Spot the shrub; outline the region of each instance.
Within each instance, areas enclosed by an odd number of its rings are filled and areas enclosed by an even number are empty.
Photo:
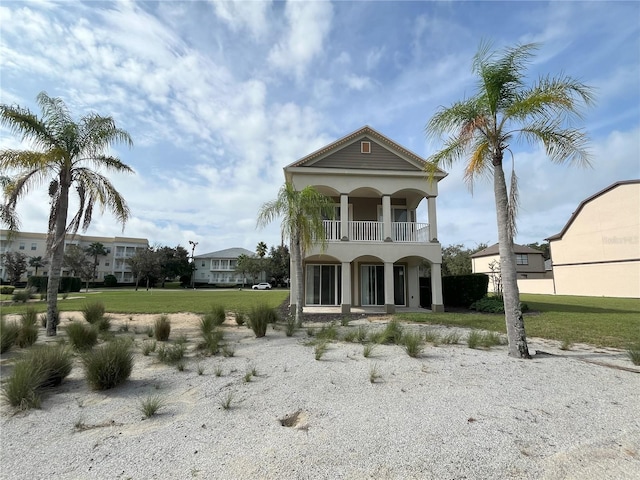
[[[144,356],[148,356],[151,352],[155,352],[156,348],[157,345],[155,341],[144,341],[142,344],[142,353]]]
[[[245,322],[246,319],[245,316],[244,312],[237,312],[235,315],[235,320],[237,324],[237,325],[242,326]]]
[[[492,313],[504,313],[504,304],[502,299],[496,296],[486,296],[472,303],[469,307],[469,309],[479,311],[477,312]],[[529,306],[525,303],[521,303],[520,306],[523,313],[529,310]]]
[[[20,330],[20,326],[14,322],[6,322],[4,315],[0,320],[0,353],[4,353],[10,350],[15,343],[18,337]]]
[[[219,351],[220,343],[223,339],[224,333],[218,329],[214,329],[204,337],[203,335],[203,342],[198,345],[198,348],[205,350],[211,355],[216,355]]]
[[[408,333],[403,336],[403,341],[405,350],[410,357],[414,358],[418,357],[421,353],[423,349],[423,340],[421,335],[417,333]]]
[[[25,303],[29,300],[33,298],[34,298],[34,294],[31,288],[26,288],[23,290],[15,290],[12,296],[12,301],[18,303]]]
[[[254,306],[249,313],[248,324],[257,338],[264,337],[266,334],[267,327],[269,323],[275,323],[277,320],[277,314],[274,308],[273,308],[263,303]]]
[[[467,308],[474,302],[486,296],[488,289],[489,277],[484,274],[472,274],[468,275],[446,276],[442,278],[443,298],[445,306],[458,306]]]
[[[7,295],[12,295],[15,289],[15,287],[14,286],[4,285],[2,286],[0,286],[0,294]]]
[[[154,333],[156,340],[161,341],[166,341],[169,339],[171,328],[171,323],[168,315],[164,314],[159,316],[155,321],[154,326]]]
[[[83,317],[86,321],[92,325],[96,325],[101,322],[104,317],[105,313],[105,307],[103,303],[99,301],[93,301],[95,302],[85,303],[81,309]]]
[[[83,356],[83,360],[86,378],[90,386],[95,390],[106,390],[117,386],[129,378],[133,367],[133,355],[130,348],[130,341],[124,340],[118,340],[108,343],[102,347],[92,350]]]
[[[206,315],[201,316],[199,326],[200,331],[203,337],[207,337],[214,330],[215,326],[214,320],[213,316],[209,314],[204,314]]]
[[[73,348],[79,351],[88,351],[97,343],[98,337],[98,331],[96,327],[89,326],[80,322],[72,322],[67,325],[65,329],[68,338]]]
[[[117,277],[113,275],[109,274],[104,276],[104,287],[110,288],[111,287],[116,287],[118,282],[117,281]]]

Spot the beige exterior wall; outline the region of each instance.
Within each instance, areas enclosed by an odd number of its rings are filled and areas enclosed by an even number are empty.
[[[557,294],[640,298],[640,182],[620,184],[583,203],[568,226],[564,230],[561,237],[550,240],[550,246]]]
[[[115,275],[119,283],[129,283],[134,281],[131,270],[126,263],[126,259],[134,255],[137,250],[149,248],[148,239],[124,237],[104,237],[90,236],[78,234],[73,237],[68,235],[64,245],[74,244],[84,248],[95,242],[102,243],[109,253],[98,258],[99,264],[97,270],[97,281],[102,281],[107,274]],[[45,260],[49,260],[46,250],[47,235],[42,233],[24,232],[17,232],[10,236],[8,230],[0,230],[0,253],[10,252],[17,252],[24,253],[28,258],[40,256]],[[25,282],[28,276],[35,274],[35,269],[29,266],[27,272],[20,280]],[[0,260],[0,278],[6,281],[6,272]],[[38,269],[38,275],[48,275],[48,264],[43,268]],[[66,274],[64,268],[62,274]]]
[[[533,294],[543,294],[552,295],[555,293],[554,288],[554,278],[538,278],[534,279],[529,278],[525,279],[517,279],[518,288],[520,293]],[[491,284],[489,286],[491,289]]]
[[[556,294],[563,295],[596,296],[613,297],[640,298],[640,261],[611,264],[579,265],[554,267]]]

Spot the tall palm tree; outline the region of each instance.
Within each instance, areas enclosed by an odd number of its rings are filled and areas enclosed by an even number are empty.
[[[430,157],[428,168],[432,174],[437,167],[447,167],[462,159],[468,159],[465,171],[465,179],[471,187],[475,178],[480,175],[492,176],[497,217],[500,263],[503,285],[505,314],[510,356],[530,359],[518,291],[513,240],[518,199],[517,190],[517,178],[513,169],[508,194],[503,166],[505,150],[511,154],[513,164],[515,160],[509,146],[514,139],[532,144],[541,141],[551,162],[588,165],[587,137],[584,131],[572,126],[573,121],[581,117],[581,108],[593,103],[592,91],[589,87],[567,76],[541,77],[530,86],[525,84],[526,68],[538,46],[534,44],[518,45],[498,53],[491,51],[491,46],[483,42],[474,58],[472,69],[479,82],[474,96],[440,109],[426,125],[427,136],[440,138],[443,134],[451,135],[445,140],[444,148]]]
[[[282,217],[281,233],[283,239],[291,240],[291,250],[296,267],[296,301],[295,320],[300,325],[302,321],[303,295],[303,279],[302,252],[319,243],[324,250],[326,246],[326,240],[323,219],[334,217],[334,200],[318,192],[312,185],[297,191],[292,183],[286,182],[280,189],[276,199],[265,203],[260,208],[257,221],[258,227],[263,227],[278,217]]]
[[[43,256],[34,256],[36,257],[31,257],[29,260],[29,266],[34,267],[35,269],[35,276],[39,275],[38,274],[38,268],[42,268],[46,265],[46,261],[41,257]]]
[[[15,209],[18,201],[34,187],[46,183],[51,205],[49,216],[47,250],[51,260],[47,291],[47,335],[56,335],[57,297],[64,251],[65,234],[74,235],[80,227],[85,231],[91,223],[95,203],[103,209],[107,207],[124,227],[130,213],[125,201],[106,176],[100,172],[133,172],[131,168],[113,156],[105,154],[113,143],[123,143],[131,147],[132,141],[127,131],[117,128],[112,117],[104,117],[93,113],[82,117],[78,122],[74,120],[62,99],[49,97],[44,91],[36,97],[43,116],[38,117],[28,109],[18,106],[0,105],[0,122],[23,140],[32,144],[34,150],[0,150],[0,171],[17,172],[4,187],[5,201],[2,211],[3,220],[10,220],[9,227],[16,227]],[[68,224],[69,196],[72,186],[77,191],[78,209]]]
[[[256,249],[256,254],[257,254],[259,258],[264,258],[267,252],[268,247],[267,246],[265,242],[261,241],[257,244]]]

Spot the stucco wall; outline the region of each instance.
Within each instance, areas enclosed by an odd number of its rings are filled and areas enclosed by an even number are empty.
[[[554,279],[550,278],[538,279],[532,279],[528,278],[526,279],[519,279],[517,280],[519,291],[520,293],[537,294],[547,294],[551,295],[554,294]]]
[[[554,266],[555,285],[557,294],[568,295],[619,297],[640,298],[640,261],[631,262],[588,265]]]

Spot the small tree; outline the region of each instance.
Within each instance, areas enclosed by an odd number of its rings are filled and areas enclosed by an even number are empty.
[[[1,255],[9,278],[10,283],[15,286],[19,282],[21,277],[27,270],[27,256],[21,252],[8,252]]]
[[[126,263],[130,266],[133,274],[136,279],[136,283],[135,290],[137,291],[141,279],[146,279],[146,290],[148,290],[152,280],[156,280],[162,275],[159,254],[151,248],[147,249],[139,250],[130,258],[126,259]]]
[[[503,299],[502,276],[501,275],[500,262],[494,260],[488,264],[490,272],[491,272],[489,276],[492,283],[494,293],[500,300],[504,300]]]
[[[97,268],[99,264],[98,256],[107,256],[107,251],[103,244],[99,242],[93,242],[85,249],[85,253],[93,259],[91,273],[91,279],[95,280],[97,277]],[[87,291],[88,289],[88,282],[87,284]]]
[[[71,276],[79,277],[85,281],[86,289],[88,292],[89,282],[93,274],[94,268],[90,259],[86,255],[86,251],[77,245],[68,245],[63,256],[63,266],[68,269]]]

